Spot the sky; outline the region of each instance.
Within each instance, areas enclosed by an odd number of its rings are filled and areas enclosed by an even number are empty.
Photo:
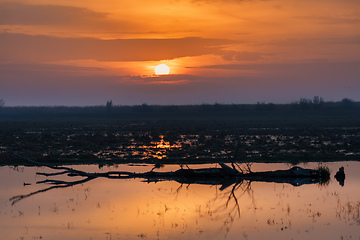
[[[346,97],[360,102],[360,0],[162,0],[29,0],[7,1],[0,0],[0,99],[4,99],[6,106],[80,106],[103,105],[110,99],[116,105],[154,104],[158,105],[215,103],[230,104],[257,103],[289,103],[304,98],[323,97],[325,101],[339,101]],[[170,69],[170,75],[155,75],[154,68],[160,64],[166,64]]]

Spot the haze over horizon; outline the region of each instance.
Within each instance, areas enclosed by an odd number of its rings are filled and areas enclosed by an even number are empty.
[[[152,1],[138,0],[124,1],[106,0],[102,1],[40,0],[0,1],[0,99],[4,99],[7,106],[52,106],[56,105],[77,106],[102,105],[111,99],[115,105],[136,105],[144,103],[158,105],[218,103],[230,104],[263,102],[288,103],[304,98],[323,97],[325,101],[339,101],[346,97],[360,102],[360,2],[356,0],[319,0],[315,1],[277,0],[180,0],[176,1],[158,0]],[[158,64],[167,64],[171,74],[156,75],[154,71]]]

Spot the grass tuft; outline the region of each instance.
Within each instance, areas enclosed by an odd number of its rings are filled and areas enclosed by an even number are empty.
[[[331,174],[330,170],[328,166],[320,163],[316,169],[318,172],[320,176],[320,181],[319,183],[321,186],[328,185],[330,181],[330,174]]]

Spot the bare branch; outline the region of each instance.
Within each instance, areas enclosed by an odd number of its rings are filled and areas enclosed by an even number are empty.
[[[240,216],[240,208],[235,191],[241,187],[243,190],[243,194],[247,192],[251,195],[251,189],[250,185],[251,181],[278,182],[289,183],[298,186],[300,178],[302,184],[309,184],[319,182],[321,176],[317,170],[305,169],[298,167],[294,167],[288,170],[283,170],[263,172],[257,172],[253,173],[251,170],[251,163],[246,163],[246,168],[242,169],[237,163],[232,163],[232,168],[224,163],[218,163],[222,168],[180,169],[174,172],[154,172],[153,169],[148,172],[139,173],[123,171],[112,171],[101,173],[91,172],[86,172],[67,167],[60,167],[38,162],[21,156],[13,152],[14,157],[23,159],[40,166],[44,166],[52,169],[64,171],[53,173],[45,173],[37,172],[36,174],[44,176],[57,176],[66,174],[70,177],[83,177],[83,180],[73,181],[51,180],[47,179],[43,181],[37,182],[37,184],[51,184],[55,186],[41,190],[25,195],[16,196],[10,199],[14,204],[24,198],[56,188],[64,188],[84,183],[99,177],[104,177],[110,179],[119,179],[142,178],[149,182],[168,181],[176,181],[182,184],[195,184],[193,183],[212,185],[223,185],[219,190],[223,190],[235,183],[235,184],[230,192],[225,206],[228,207],[230,201],[234,199],[235,203],[234,210],[235,208]],[[236,168],[236,165],[240,170],[239,172]],[[181,185],[177,192],[181,189]]]

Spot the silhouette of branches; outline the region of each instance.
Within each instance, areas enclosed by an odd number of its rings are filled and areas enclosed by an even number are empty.
[[[302,184],[309,184],[321,181],[318,170],[304,169],[298,167],[294,167],[288,170],[283,170],[263,172],[251,172],[251,163],[247,164],[240,172],[234,166],[230,167],[224,163],[219,163],[221,168],[186,169],[182,168],[174,172],[156,172],[152,170],[147,172],[138,173],[125,171],[110,171],[102,173],[91,172],[87,172],[67,167],[53,166],[45,163],[41,163],[13,153],[13,156],[30,162],[39,166],[44,166],[56,170],[63,170],[58,172],[52,173],[37,172],[36,174],[47,177],[52,176],[61,176],[66,175],[69,177],[82,177],[82,180],[71,181],[67,181],[47,179],[36,183],[37,184],[50,184],[54,186],[30,193],[26,195],[13,196],[10,200],[14,204],[19,201],[30,196],[58,188],[65,188],[88,182],[99,177],[104,177],[110,179],[122,179],[141,178],[148,182],[169,181],[176,181],[182,184],[177,191],[179,192],[183,184],[191,184],[216,185],[222,185],[219,190],[224,190],[233,184],[235,184],[232,189],[228,194],[228,198],[225,206],[227,209],[232,199],[235,204],[231,211],[236,211],[240,217],[240,207],[235,193],[237,189],[242,188],[244,193],[251,191],[250,184],[251,181],[276,182],[289,183],[298,186]],[[230,213],[231,218],[234,218]]]
[[[46,192],[53,189],[65,188],[85,183],[93,179],[95,179],[91,177],[87,177],[87,178],[77,181],[71,182],[60,181],[54,180],[46,180],[38,182],[36,184],[45,183],[55,184],[55,186],[53,186],[43,189],[23,195],[18,195],[11,198],[9,199],[12,203],[10,204],[13,205],[21,200],[40,193]]]

